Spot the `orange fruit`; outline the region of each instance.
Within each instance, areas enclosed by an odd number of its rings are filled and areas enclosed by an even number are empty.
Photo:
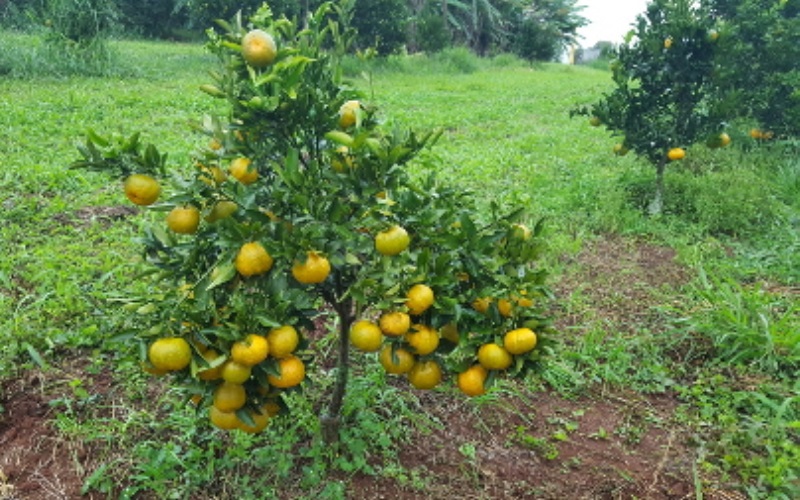
[[[253,166],[251,166],[251,160],[244,157],[239,157],[232,161],[229,167],[229,173],[241,183],[247,185],[252,184],[257,181],[259,174],[257,169]]]
[[[246,392],[244,388],[241,384],[237,384],[226,381],[219,385],[215,390],[213,394],[213,406],[219,410],[225,412],[233,412],[244,406],[246,399]]]
[[[601,125],[602,123],[601,119],[600,118],[596,116],[592,116],[589,120],[590,125],[594,127],[597,127]]]
[[[244,340],[235,342],[231,348],[231,359],[236,362],[246,366],[253,366],[263,361],[267,358],[269,350],[268,342],[266,338],[260,335],[254,334],[248,334]]]
[[[292,274],[297,281],[303,284],[315,284],[323,282],[328,276],[331,270],[331,265],[327,258],[313,251],[309,251],[305,262],[301,263],[296,261],[291,270]]]
[[[685,158],[686,154],[685,150],[681,148],[673,148],[668,151],[667,156],[669,160],[674,161],[680,160]]]
[[[349,334],[349,339],[353,346],[362,351],[367,352],[374,352],[380,349],[383,341],[383,333],[377,325],[367,320],[359,320],[352,324]]]
[[[166,217],[167,227],[176,233],[183,234],[191,234],[195,233],[199,225],[200,219],[200,213],[198,209],[191,205],[173,208]]]
[[[267,379],[271,386],[281,388],[289,388],[299,385],[303,380],[305,376],[305,366],[301,359],[293,355],[278,360],[278,364],[280,376],[268,374]]]
[[[211,368],[206,368],[198,371],[197,376],[200,380],[209,381],[220,379],[222,366],[221,364]],[[210,364],[214,362],[220,355],[214,349],[209,349],[202,353],[203,358]]]
[[[388,229],[378,233],[375,238],[375,248],[380,254],[388,256],[395,256],[407,249],[410,243],[410,237],[405,229],[398,225],[394,225]]]
[[[506,370],[512,363],[513,359],[510,353],[505,348],[493,343],[481,345],[478,351],[478,361],[486,370]]]
[[[511,317],[513,307],[510,301],[506,299],[500,299],[497,304],[498,310],[500,314],[504,317]]]
[[[408,291],[406,305],[408,308],[410,314],[415,316],[423,314],[434,302],[434,293],[431,288],[424,284],[416,284]]]
[[[405,334],[405,340],[413,349],[416,354],[423,356],[431,353],[435,351],[439,344],[439,336],[436,331],[436,330],[429,326],[416,324],[410,331]]]
[[[459,389],[465,394],[469,396],[477,396],[485,394],[485,382],[488,374],[485,368],[479,364],[475,364],[457,376],[457,384]]]
[[[511,225],[511,234],[512,238],[523,241],[531,239],[532,234],[531,230],[525,225],[520,223],[516,223]]]
[[[409,330],[411,325],[410,316],[403,312],[396,311],[394,312],[384,313],[379,319],[379,325],[384,334],[390,336],[400,336],[405,334]]]
[[[355,166],[353,158],[349,153],[349,148],[345,146],[339,146],[335,151],[335,153],[331,161],[331,165],[336,172],[340,173],[344,173]]]
[[[422,390],[427,390],[432,389],[440,383],[442,379],[442,373],[441,368],[437,362],[432,360],[420,361],[415,363],[407,375],[410,383],[416,388]]]
[[[157,340],[151,344],[148,350],[148,358],[153,367],[157,370],[172,371],[182,370],[190,364],[192,356],[191,348],[188,342],[182,338],[176,337],[171,338],[162,338]]]
[[[664,48],[666,49],[670,49],[673,44],[673,39],[670,37],[669,37],[664,40]]]
[[[265,403],[261,407],[262,412],[267,413],[271,418],[279,414],[281,410],[280,406],[277,402],[273,401],[269,401]]]
[[[125,194],[128,199],[136,205],[145,206],[153,204],[159,198],[161,191],[161,187],[157,180],[148,175],[142,174],[132,174],[126,178],[123,185]]]
[[[472,304],[473,309],[483,314],[487,313],[488,310],[493,300],[489,297],[481,297],[474,300]]]
[[[454,323],[448,323],[441,328],[440,331],[441,338],[448,340],[454,344],[458,344],[460,339],[459,333],[457,327]]]
[[[231,383],[242,384],[250,378],[251,374],[251,367],[247,365],[231,360],[229,360],[221,365],[221,371],[220,373],[223,380]]]
[[[202,173],[199,177],[200,180],[206,184],[213,187],[222,183],[227,179],[227,175],[220,167],[216,166],[208,167],[202,164],[198,166]]]
[[[247,33],[243,38],[241,44],[242,55],[246,62],[252,66],[258,68],[263,68],[273,63],[277,55],[277,47],[274,38],[263,30],[255,29]]]
[[[216,202],[208,214],[205,218],[206,222],[212,223],[226,218],[230,216],[238,210],[238,206],[235,202],[228,200],[221,200]]]
[[[379,355],[379,361],[387,373],[394,374],[399,374],[408,373],[413,367],[415,363],[415,359],[414,355],[404,348],[398,348],[392,349],[391,345],[384,346]]]
[[[262,245],[257,242],[250,242],[244,244],[240,249],[235,259],[235,267],[242,276],[248,277],[263,274],[269,271],[273,264],[273,259]]]
[[[242,420],[238,420],[238,429],[248,433],[258,433],[264,430],[268,425],[270,421],[270,416],[263,408],[260,409],[260,413],[252,410],[248,411],[248,414],[253,421],[254,425],[252,426],[246,423]]]
[[[296,349],[300,341],[300,337],[296,329],[292,326],[288,325],[284,325],[270,331],[267,336],[267,340],[269,347],[269,353],[272,357],[279,358],[284,358],[290,356]]]
[[[532,350],[536,346],[537,340],[536,332],[528,328],[519,328],[506,333],[504,337],[504,347],[511,355],[518,355],[526,353]]]
[[[339,110],[339,127],[346,129],[356,124],[358,111],[361,106],[360,102],[356,100],[351,100],[344,103]]]
[[[224,430],[230,430],[238,428],[240,424],[240,422],[235,412],[224,412],[220,410],[215,406],[211,405],[209,409],[209,417],[212,424],[217,427]]]
[[[625,156],[629,151],[629,149],[621,143],[618,143],[614,145],[613,150],[614,154],[618,156]]]

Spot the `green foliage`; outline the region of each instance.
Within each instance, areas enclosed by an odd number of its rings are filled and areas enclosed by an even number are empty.
[[[579,14],[584,7],[576,5],[578,0],[535,0],[530,2],[520,2],[520,9],[514,22],[513,37],[511,48],[518,56],[530,61],[551,61],[557,59],[564,49],[577,41],[577,30],[590,22]]]
[[[356,30],[357,34],[355,44],[357,48],[365,49],[369,47],[375,47],[380,55],[386,55],[397,52],[406,44],[406,26],[409,15],[406,0],[356,0],[354,4],[350,26]]]
[[[181,29],[186,27],[189,20],[189,14],[186,6],[187,2],[180,0],[118,0],[117,4],[120,12],[120,23],[125,31],[145,37],[167,38],[173,36]],[[196,5],[192,1],[190,5]]]
[[[716,77],[724,93],[725,105],[735,117],[755,117],[765,130],[783,136],[799,136],[800,131],[800,72],[795,61],[800,57],[800,2],[793,0],[774,1],[760,0],[716,1],[708,0],[721,19],[719,31],[719,55],[715,65]]]

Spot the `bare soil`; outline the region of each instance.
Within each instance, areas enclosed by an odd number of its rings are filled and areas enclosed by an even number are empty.
[[[695,456],[682,429],[671,422],[678,402],[672,394],[646,395],[622,391],[598,392],[575,399],[566,399],[554,393],[517,387],[497,403],[477,406],[461,397],[438,392],[420,395],[431,416],[442,424],[441,430],[418,435],[400,451],[400,462],[423,483],[359,475],[346,477],[348,496],[355,499],[523,499],[688,499],[696,496],[691,467]],[[57,406],[50,403],[72,389],[48,381],[51,372],[31,371],[0,386],[0,500],[25,500],[101,498],[91,494],[80,496],[84,481],[99,465],[91,447],[53,424],[59,416]],[[590,244],[567,263],[568,272],[556,288],[559,295],[581,293],[585,298],[585,310],[562,315],[559,327],[580,334],[582,323],[601,320],[613,327],[632,332],[639,328],[658,328],[660,319],[653,311],[667,297],[676,297],[678,288],[689,278],[686,270],[676,263],[674,250],[620,237],[607,237]],[[84,389],[101,397],[114,389],[110,373],[83,374]],[[76,369],[77,361],[64,357],[62,370]]]

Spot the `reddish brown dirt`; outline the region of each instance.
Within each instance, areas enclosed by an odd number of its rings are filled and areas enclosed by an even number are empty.
[[[549,392],[537,392],[510,384],[496,402],[481,404],[442,392],[420,394],[424,408],[442,425],[428,434],[419,433],[399,453],[400,461],[419,481],[359,476],[341,478],[348,483],[349,499],[409,499],[413,498],[458,499],[678,499],[695,497],[691,473],[692,454],[680,429],[670,423],[677,403],[670,395],[649,396],[621,392],[593,394],[571,401]],[[100,465],[79,437],[60,432],[54,424],[57,410],[49,403],[71,389],[45,380],[50,374],[31,372],[0,387],[0,500],[29,500],[81,498],[82,482]],[[582,293],[586,298],[585,310],[563,315],[559,327],[580,334],[581,325],[593,321],[604,321],[609,327],[633,330],[638,324],[657,329],[659,318],[652,312],[665,295],[686,281],[686,271],[675,263],[673,250],[614,237],[594,242],[574,258],[557,290],[558,294]],[[81,375],[86,391],[103,396],[113,389],[110,375]]]

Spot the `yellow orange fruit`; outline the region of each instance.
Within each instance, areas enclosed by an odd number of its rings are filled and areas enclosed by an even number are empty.
[[[241,44],[242,55],[246,62],[252,66],[258,68],[263,68],[273,63],[277,55],[277,46],[273,37],[259,28],[247,33],[243,38]]]
[[[378,233],[375,238],[375,248],[380,254],[388,256],[395,256],[407,249],[410,243],[410,237],[405,229],[397,224],[388,229]]]
[[[279,377],[271,374],[266,377],[270,385],[280,388],[289,388],[299,385],[303,380],[305,376],[305,366],[300,358],[293,356],[288,356],[278,360],[278,366],[280,373]]]
[[[435,329],[429,326],[417,324],[412,327],[410,331],[405,334],[405,340],[412,348],[417,355],[423,356],[431,353],[435,351],[439,344],[439,336]]]
[[[485,394],[485,383],[488,374],[485,368],[479,364],[475,364],[457,376],[457,384],[459,389],[467,396],[477,396]]]
[[[410,316],[404,312],[397,311],[393,312],[385,313],[379,318],[379,327],[385,335],[392,336],[400,336],[405,334],[410,329],[411,323]]]
[[[505,317],[510,317],[512,313],[513,308],[512,304],[509,300],[505,299],[500,299],[497,304],[498,310],[501,315]]]
[[[231,360],[227,360],[221,367],[221,371],[220,373],[223,380],[231,383],[242,384],[250,378],[252,369],[250,366]]]
[[[157,180],[148,175],[142,174],[132,174],[125,179],[123,187],[126,197],[132,202],[137,205],[143,206],[147,206],[156,202],[161,192],[161,187]]]
[[[284,358],[289,356],[295,351],[298,346],[300,341],[300,337],[296,329],[290,325],[285,325],[280,327],[272,329],[267,336],[267,340],[269,347],[269,355],[276,358]]]
[[[212,424],[217,427],[224,430],[232,430],[238,428],[240,424],[240,422],[235,412],[225,412],[212,405],[209,408],[209,418]]]
[[[222,364],[215,366],[200,370],[197,372],[197,376],[200,380],[209,381],[216,380],[221,378],[221,372]],[[219,353],[212,349],[209,349],[202,353],[203,358],[210,364],[211,364],[220,357]]]
[[[357,113],[361,106],[360,102],[356,100],[351,100],[344,103],[339,110],[339,126],[345,129],[355,125],[357,121]]]
[[[166,217],[167,226],[176,233],[183,234],[192,234],[196,232],[200,221],[200,211],[194,206],[190,205],[174,207]]]
[[[219,385],[215,390],[213,394],[213,406],[223,412],[233,412],[244,406],[246,399],[246,392],[244,388],[241,384],[237,384],[226,381]]]
[[[383,333],[377,325],[367,320],[359,320],[352,324],[349,334],[349,338],[352,345],[358,349],[365,352],[374,352],[380,349],[384,338]]]
[[[273,259],[262,245],[257,242],[248,242],[241,247],[235,259],[235,269],[243,276],[248,277],[263,274],[269,271],[273,264]]]
[[[162,338],[157,340],[151,344],[148,350],[148,358],[153,367],[158,370],[171,371],[175,371],[184,369],[190,364],[192,355],[190,346],[188,342],[182,338],[176,337],[170,338]]]
[[[251,165],[251,159],[244,157],[239,157],[232,161],[229,167],[229,173],[241,183],[247,185],[255,183],[258,179],[259,175],[258,171],[255,167]]]
[[[410,315],[421,315],[433,304],[435,299],[433,290],[425,284],[416,284],[408,291],[407,295],[406,306],[408,307]]]
[[[263,361],[267,358],[269,351],[269,347],[267,339],[263,336],[255,334],[248,334],[243,340],[235,342],[231,348],[231,359],[235,362],[248,366],[253,366]]]
[[[208,223],[213,223],[226,218],[230,216],[238,210],[238,206],[235,202],[228,200],[221,200],[216,202],[208,214],[205,218]]]
[[[415,363],[415,357],[407,350],[403,348],[398,348],[392,349],[391,345],[384,346],[379,355],[379,361],[387,373],[394,374],[399,374],[408,373],[413,367]]]
[[[489,343],[481,346],[478,351],[478,361],[486,370],[506,370],[512,363],[513,359],[510,353],[504,348],[494,343]]]
[[[667,156],[669,160],[674,161],[681,160],[685,158],[686,154],[685,150],[681,148],[673,148],[668,151]]]
[[[520,328],[508,332],[505,334],[503,343],[506,350],[513,355],[520,355],[528,352],[535,348],[537,341],[537,336],[535,332],[528,328]]]
[[[473,309],[483,314],[487,313],[492,302],[492,299],[489,297],[481,297],[474,300],[472,304]]]
[[[331,265],[327,258],[314,251],[308,251],[306,261],[302,263],[296,261],[292,267],[291,271],[293,276],[299,283],[306,284],[315,284],[323,282],[328,276],[331,270]]]
[[[408,379],[412,386],[421,390],[430,390],[437,386],[442,381],[442,372],[441,368],[437,362],[432,360],[417,361],[408,373]]]

